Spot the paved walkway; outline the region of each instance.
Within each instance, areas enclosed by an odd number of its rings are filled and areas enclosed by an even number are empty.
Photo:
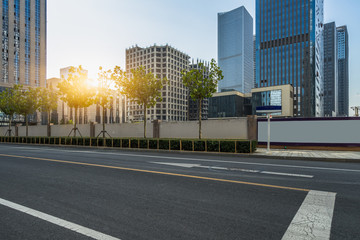
[[[340,151],[331,151],[309,150],[302,150],[286,149],[288,150],[280,149],[282,150],[276,149],[272,150],[268,153],[266,149],[264,148],[258,148],[255,154],[253,155],[264,156],[274,157],[293,158],[308,158],[329,159],[339,159],[339,160],[343,159],[358,160],[360,161],[360,152]]]

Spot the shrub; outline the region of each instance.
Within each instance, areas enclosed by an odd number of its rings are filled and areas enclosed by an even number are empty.
[[[159,149],[165,150],[169,150],[169,140],[159,140]]]
[[[131,149],[132,148],[136,149],[139,148],[139,140],[137,139],[131,139],[130,141],[131,145]]]
[[[220,141],[220,152],[226,152],[235,153],[235,141]]]
[[[158,149],[158,140],[156,139],[150,139],[149,142],[149,149]]]
[[[91,138],[85,137],[87,138],[83,138],[84,144],[82,145],[86,146],[90,146],[91,140]]]
[[[252,149],[252,153],[256,152],[257,148],[258,141],[257,140],[253,140],[252,143],[251,147]]]
[[[91,138],[90,143],[91,141],[91,146],[97,147],[98,145],[98,143],[97,138]]]
[[[121,139],[122,143],[122,148],[129,148],[129,139]]]
[[[182,150],[187,151],[193,151],[193,144],[191,140],[182,140]]]
[[[205,151],[205,141],[199,140],[195,141],[194,142],[194,151]]]
[[[71,137],[67,137],[66,139],[65,137],[65,145],[71,145],[73,140],[72,139]]]
[[[84,138],[78,138],[77,141],[77,145],[79,146],[83,146],[84,144]]]
[[[148,148],[148,140],[144,139],[140,139],[139,142],[139,148],[146,149]]]
[[[71,145],[78,145],[79,138],[75,137],[77,138],[72,138],[71,143]]]
[[[180,150],[180,140],[170,140],[170,146],[171,150]]]
[[[49,137],[48,140],[48,144],[54,144],[55,139],[53,137]]]
[[[207,141],[207,151],[210,152],[219,152],[219,141]]]
[[[106,143],[106,147],[113,147],[113,139],[111,139],[107,138],[106,140],[105,138]]]
[[[116,138],[114,139],[113,140],[113,147],[118,147],[119,148],[121,143],[121,139]]]
[[[105,144],[105,139],[103,138],[97,138],[97,143],[98,145],[96,146],[101,147],[105,146],[104,142]]]

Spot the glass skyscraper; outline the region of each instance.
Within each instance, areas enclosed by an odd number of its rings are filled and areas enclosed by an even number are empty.
[[[323,108],[324,95],[323,88],[323,32],[324,28],[323,21],[323,0],[256,0],[256,87],[265,87],[290,84],[294,87],[294,116],[311,117],[319,117],[324,115]]]
[[[2,49],[0,61],[1,68],[0,73],[0,88],[12,87],[15,84],[21,84],[25,86],[30,86],[35,87],[40,86],[45,87],[46,75],[46,8],[47,0],[3,0],[0,10],[2,18]]]
[[[218,14],[218,60],[219,66],[223,72],[224,78],[223,80],[219,82],[219,91],[228,91],[235,90],[244,93],[250,93],[254,81],[253,44],[253,19],[244,6],[231,11]]]
[[[337,50],[338,60],[337,58],[338,64],[338,106],[339,116],[349,116],[349,39],[348,35],[347,26],[342,26],[337,28]]]
[[[338,114],[338,84],[337,61],[337,35],[336,26],[335,22],[325,24],[324,30],[324,116],[333,116],[333,113]]]

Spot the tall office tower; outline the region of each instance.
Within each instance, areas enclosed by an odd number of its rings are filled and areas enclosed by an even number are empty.
[[[349,116],[349,39],[348,35],[347,26],[342,26],[337,28],[337,50],[338,58],[337,56],[338,66],[338,106],[339,116]]]
[[[318,117],[323,116],[323,104],[324,100],[323,93],[323,20],[324,16],[323,11],[323,0],[256,0],[256,87],[266,87],[279,85],[290,84],[294,87],[294,116],[313,117]]]
[[[219,84],[218,88],[220,92],[223,91],[230,91],[235,90],[244,93],[250,93],[253,86],[253,19],[244,6],[231,11],[218,14],[218,62],[219,66],[223,72],[224,78]]]
[[[11,87],[15,84],[21,84],[25,86],[30,86],[34,87],[38,86],[45,87],[46,77],[46,8],[47,0],[3,0],[0,6],[0,13],[2,16],[2,49],[0,61],[1,67],[0,89],[7,87]]]
[[[199,120],[199,101],[192,100],[189,93],[188,98],[188,120],[190,121],[194,121]],[[204,77],[207,78],[209,77],[209,63],[205,62],[206,61],[197,60],[197,62],[192,61],[190,65],[190,70],[196,69],[200,69],[200,67],[199,63],[201,63],[205,65]],[[208,116],[209,98],[202,100],[201,113],[202,120],[208,120]]]
[[[254,74],[253,78],[254,78],[253,88],[255,88],[256,84],[256,35],[254,35],[253,38],[253,53],[254,69]]]
[[[338,112],[338,84],[337,61],[337,34],[335,21],[324,25],[324,116],[336,116]]]
[[[147,121],[155,120],[172,121],[187,121],[188,102],[187,104],[188,96],[187,90],[182,83],[181,71],[189,69],[189,61],[190,57],[186,54],[168,45],[162,46],[157,46],[156,45],[146,48],[141,48],[137,46],[130,48],[126,50],[126,71],[131,78],[130,70],[135,69],[141,66],[144,66],[147,72],[155,73],[158,78],[163,79],[166,77],[169,81],[168,85],[164,86],[161,93],[163,99],[162,101],[158,101],[155,107],[148,109],[147,116]],[[133,101],[127,100],[126,117],[126,121],[135,121],[144,120],[144,109]]]

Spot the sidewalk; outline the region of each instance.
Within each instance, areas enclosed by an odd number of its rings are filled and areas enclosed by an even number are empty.
[[[281,150],[277,149],[271,150],[268,154],[266,148],[258,148],[256,152],[252,155],[272,158],[293,159],[300,159],[332,161],[343,161],[360,162],[360,152],[340,151],[330,151],[308,150],[300,150],[286,149],[288,150],[283,149]]]

